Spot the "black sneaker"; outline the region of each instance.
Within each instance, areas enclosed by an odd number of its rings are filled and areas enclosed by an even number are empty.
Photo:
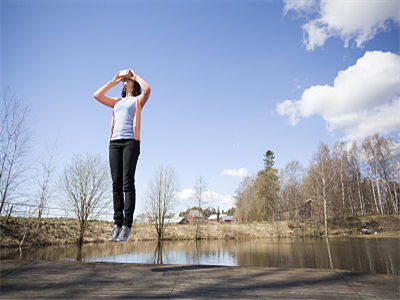
[[[113,230],[111,231],[111,235],[109,239],[111,241],[116,241],[117,238],[122,228],[122,227],[115,224]]]
[[[126,241],[128,239],[131,232],[131,228],[130,228],[127,226],[123,225],[118,235],[116,240],[120,242]]]

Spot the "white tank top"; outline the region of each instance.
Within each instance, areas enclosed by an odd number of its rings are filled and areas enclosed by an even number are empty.
[[[125,97],[115,103],[114,108],[114,118],[112,126],[112,133],[111,140],[129,138],[135,138],[134,136],[133,123],[134,117],[135,103],[136,97]]]

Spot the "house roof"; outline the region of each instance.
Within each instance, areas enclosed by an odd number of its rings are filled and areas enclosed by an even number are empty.
[[[176,217],[169,218],[165,218],[164,221],[166,223],[178,223],[184,219],[184,217],[180,217],[174,216]]]
[[[221,214],[220,217],[220,219],[227,220],[233,220],[233,216],[229,216],[225,214]],[[211,215],[208,219],[210,220],[211,219],[217,219],[217,215],[215,214]]]

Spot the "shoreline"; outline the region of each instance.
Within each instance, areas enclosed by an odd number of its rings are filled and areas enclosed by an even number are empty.
[[[18,248],[25,232],[27,232],[22,247],[33,247],[37,248],[56,245],[67,245],[76,244],[78,223],[76,219],[64,219],[46,218],[41,220],[40,227],[36,235],[35,231],[37,219],[17,218],[11,217],[6,224],[5,217],[0,217],[1,235],[1,247],[8,248]],[[288,219],[279,221],[231,224],[199,224],[199,240],[232,240],[276,238],[325,238],[324,232],[321,224],[310,222],[299,223],[294,227]],[[378,234],[358,234],[357,228],[353,226],[342,228],[332,223],[328,231],[328,238],[400,238],[399,224],[400,216],[396,215],[389,215],[385,216],[375,216],[359,217],[358,227],[368,224],[374,224]],[[108,242],[108,238],[113,226],[113,222],[107,221],[91,221],[84,238],[83,244]],[[164,236],[164,241],[194,240],[195,224],[169,224],[166,229]],[[157,236],[153,224],[133,224],[129,241],[157,241]]]

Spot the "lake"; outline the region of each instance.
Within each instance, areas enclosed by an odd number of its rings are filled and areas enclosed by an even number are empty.
[[[2,248],[1,253],[1,259],[14,258],[50,260],[77,260],[89,262],[149,263],[162,264],[189,264],[269,267],[341,269],[366,272],[372,274],[399,274],[400,257],[400,240],[396,238],[331,238],[327,239],[303,238],[270,238],[268,239],[226,240],[209,240],[165,241],[159,244],[155,241],[129,241],[124,243],[114,242],[84,244],[80,249],[77,245],[56,246],[37,248],[28,248],[21,251],[17,248],[12,249]]]

